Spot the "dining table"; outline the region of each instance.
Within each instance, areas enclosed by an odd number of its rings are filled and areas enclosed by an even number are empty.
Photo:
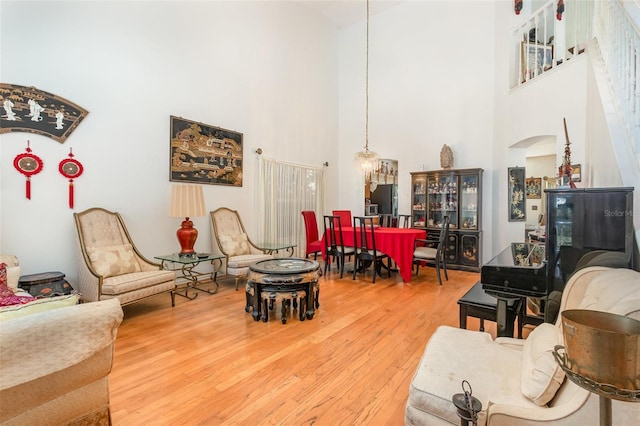
[[[404,282],[409,282],[412,274],[413,255],[415,242],[416,239],[425,239],[427,234],[425,230],[410,228],[380,227],[374,227],[376,249],[388,255],[395,263]],[[342,227],[343,242],[345,247],[353,247],[355,239],[354,227]],[[323,260],[325,257],[325,241],[326,233],[323,234],[322,241],[322,252]],[[371,231],[367,229],[367,235],[371,244]]]

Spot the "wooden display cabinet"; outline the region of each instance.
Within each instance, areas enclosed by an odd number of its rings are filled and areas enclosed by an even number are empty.
[[[482,177],[483,169],[475,169],[455,169],[415,172],[411,173],[412,194],[411,201],[412,223],[415,228],[426,229],[428,233],[440,232],[444,215],[450,216],[449,240],[445,252],[447,256],[447,268],[478,271],[481,264],[481,243],[482,227],[481,222]]]

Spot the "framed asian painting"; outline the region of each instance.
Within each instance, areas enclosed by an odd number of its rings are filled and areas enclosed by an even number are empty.
[[[521,167],[508,168],[508,221],[525,221],[526,217],[525,202],[525,168]]]
[[[531,199],[541,199],[541,192],[542,178],[536,178],[532,177],[526,179],[526,198]]]
[[[215,184],[242,187],[243,179],[243,134],[238,132],[189,120],[180,117],[170,116],[170,181],[205,184]]]

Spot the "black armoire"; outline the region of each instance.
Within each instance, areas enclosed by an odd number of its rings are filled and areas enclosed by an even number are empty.
[[[547,291],[557,290],[562,291],[567,280],[585,254],[597,251],[617,252],[616,257],[623,260],[629,267],[633,267],[633,248],[634,240],[633,217],[633,188],[602,188],[560,189],[546,190],[546,233],[545,248],[547,260]]]

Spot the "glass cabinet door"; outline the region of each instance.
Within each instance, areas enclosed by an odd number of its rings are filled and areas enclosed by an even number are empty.
[[[412,223],[414,227],[426,227],[426,220],[425,216],[426,212],[426,175],[412,175],[412,191],[413,195],[412,204]]]
[[[435,175],[429,176],[427,187],[428,195],[427,206],[428,210],[427,221],[427,227],[434,228],[438,228],[442,226],[445,214],[450,217],[450,229],[454,229],[458,228],[458,211],[457,177],[453,174],[447,174],[445,175]]]
[[[479,184],[477,175],[472,175],[470,176],[461,176],[460,209],[460,225],[461,229],[478,230],[478,188]]]

